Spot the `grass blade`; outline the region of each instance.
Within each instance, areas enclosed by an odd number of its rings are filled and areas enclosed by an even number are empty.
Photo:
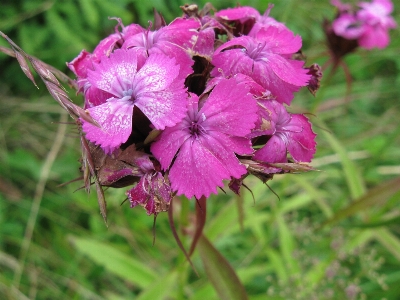
[[[89,239],[85,239],[73,237],[72,242],[78,251],[86,255],[98,264],[127,281],[131,282],[141,288],[146,288],[154,283],[159,275],[154,272],[145,264],[135,259],[104,243]]]
[[[198,248],[204,267],[209,279],[221,300],[244,300],[248,299],[245,289],[239,280],[234,270],[229,263],[204,235],[202,235],[198,242]]]

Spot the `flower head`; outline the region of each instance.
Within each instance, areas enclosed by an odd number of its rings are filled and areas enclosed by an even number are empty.
[[[359,6],[361,7],[357,14],[357,18],[364,23],[364,31],[362,35],[359,40],[359,45],[364,48],[369,49],[376,47],[380,49],[386,48],[390,40],[388,31],[391,29],[396,28],[396,23],[390,15],[393,10],[393,3],[389,0],[374,0],[370,3],[364,2],[360,2]]]
[[[376,48],[383,49],[388,45],[390,40],[389,35],[389,30],[397,27],[397,25],[393,18],[389,15],[393,12],[393,3],[389,0],[374,0],[371,2],[359,2],[360,9],[356,10],[347,4],[342,4],[339,0],[335,0],[330,2],[339,9],[339,13],[335,20],[332,23],[332,28],[335,35],[342,38],[352,40],[357,40],[358,46],[368,49]],[[336,37],[329,37],[329,32],[327,37],[331,40]],[[349,50],[344,53],[350,52]]]
[[[219,76],[220,69],[227,76],[239,73],[249,76],[256,82],[272,93],[279,102],[290,104],[294,92],[299,90],[302,86],[306,86],[310,77],[307,73],[307,69],[303,69],[304,62],[290,59],[289,57],[301,48],[301,37],[293,35],[290,31],[281,31],[278,27],[271,26],[267,28],[261,28],[257,33],[255,37],[245,36],[235,38],[216,49],[212,62],[216,68],[212,72],[212,76]]]
[[[201,25],[199,21],[192,19],[187,19],[177,18],[167,26],[162,27],[154,31],[148,30],[143,30],[133,35],[126,39],[122,47],[124,49],[128,49],[137,52],[138,62],[139,69],[151,54],[164,54],[169,57],[174,58],[181,67],[180,72],[180,76],[184,78],[193,72],[192,71],[191,67],[193,63],[189,50],[193,48],[197,40],[198,33],[197,30]]]
[[[191,94],[188,112],[182,122],[173,127],[167,128],[163,131],[158,140],[152,145],[151,150],[154,155],[159,161],[164,170],[168,170],[172,188],[180,194],[184,194],[187,198],[206,196],[217,192],[217,187],[223,187],[222,179],[239,178],[247,172],[245,167],[241,165],[235,154],[246,155],[252,154],[253,150],[250,141],[246,136],[252,129],[257,118],[257,108],[256,103],[250,94],[242,87],[238,88],[234,79],[224,79],[217,84],[209,95],[204,95],[199,99],[196,95]]]
[[[161,54],[155,54],[149,57],[141,69],[137,69],[137,52],[121,49],[113,52],[110,57],[102,60],[100,64],[96,65],[94,70],[88,70],[88,82],[94,87],[112,96],[104,103],[87,109],[88,112],[100,127],[83,121],[83,130],[86,134],[86,138],[102,147],[106,153],[111,153],[129,138],[132,131],[132,122],[133,108],[138,107],[156,129],[163,129],[167,126],[173,126],[183,118],[186,111],[186,91],[184,87],[183,80],[178,77],[180,68],[176,64],[174,59]]]
[[[300,114],[289,114],[284,106],[278,102],[273,100],[263,102],[265,110],[269,111],[270,121],[275,124],[275,131],[268,141],[265,146],[255,152],[253,159],[269,163],[283,163],[287,162],[287,153],[288,151],[291,155],[295,162],[310,162],[315,152],[315,148],[316,144],[315,139],[316,134],[311,130],[311,125],[306,117]]]

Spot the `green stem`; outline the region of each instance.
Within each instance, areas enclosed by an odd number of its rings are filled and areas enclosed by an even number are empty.
[[[25,267],[25,263],[32,239],[33,234],[35,227],[37,218],[44,192],[45,187],[53,164],[59,152],[64,141],[67,126],[66,122],[68,121],[68,115],[65,111],[61,111],[59,125],[53,145],[45,160],[41,171],[39,180],[37,184],[35,193],[31,208],[29,217],[21,247],[19,259],[19,267],[14,275],[12,290],[16,291],[18,290],[23,272]]]

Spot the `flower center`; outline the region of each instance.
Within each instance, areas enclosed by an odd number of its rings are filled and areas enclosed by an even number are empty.
[[[189,131],[191,135],[197,138],[198,137],[202,135],[206,132],[204,128],[201,124],[201,121],[191,121],[189,127]]]
[[[135,95],[133,94],[133,90],[131,89],[127,89],[129,90],[125,90],[121,93],[123,94],[123,98],[124,98],[130,101],[134,102],[136,99],[135,100]]]
[[[258,43],[257,46],[250,48],[249,46],[248,52],[248,56],[254,60],[256,61],[259,60],[263,60],[264,58],[263,51],[266,45],[266,42],[261,42],[263,43]]]
[[[195,136],[199,135],[200,131],[200,126],[196,121],[192,121],[191,123],[190,130],[191,135],[197,135]]]

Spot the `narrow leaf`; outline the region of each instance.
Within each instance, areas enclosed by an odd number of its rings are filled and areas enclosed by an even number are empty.
[[[353,161],[349,158],[348,154],[344,146],[339,142],[337,138],[330,133],[324,130],[322,132],[325,138],[335,152],[339,155],[343,169],[350,192],[353,199],[360,197],[365,193],[365,185],[362,177],[356,166]],[[327,128],[327,126],[320,120],[316,118],[314,122],[318,124],[322,128]]]
[[[198,274],[191,260],[189,255],[183,245],[176,230],[176,229],[173,218],[173,203],[174,197],[170,202],[170,206],[168,212],[169,223],[170,225],[171,230],[176,242],[190,264],[196,274],[198,275]]]
[[[217,293],[220,299],[225,300],[244,300],[248,299],[245,289],[234,270],[229,263],[204,235],[202,235],[199,240],[198,244],[198,248],[205,270],[210,281]]]
[[[176,283],[178,280],[178,272],[175,270],[169,273],[165,276],[159,276],[157,281],[153,283],[136,298],[136,300],[144,300],[165,299],[173,299],[172,292],[176,290]]]
[[[347,217],[351,216],[372,206],[375,205],[381,204],[385,202],[396,193],[400,191],[400,177],[394,179],[390,181],[385,182],[377,186],[372,189],[367,193],[343,209],[339,211],[330,219],[321,226],[324,226],[330,224],[335,223]]]
[[[202,196],[197,202],[196,209],[196,226],[192,242],[188,255],[191,256],[193,253],[196,247],[198,241],[202,234],[206,220],[206,204],[207,200],[206,197]]]
[[[106,244],[90,239],[84,239],[73,237],[72,241],[77,250],[108,270],[113,273],[141,288],[147,288],[155,282],[159,275],[151,270],[147,265]]]
[[[394,234],[387,229],[386,228],[382,228],[374,231],[375,233],[375,237],[388,251],[392,253],[394,257],[398,260],[400,260],[400,239]]]

